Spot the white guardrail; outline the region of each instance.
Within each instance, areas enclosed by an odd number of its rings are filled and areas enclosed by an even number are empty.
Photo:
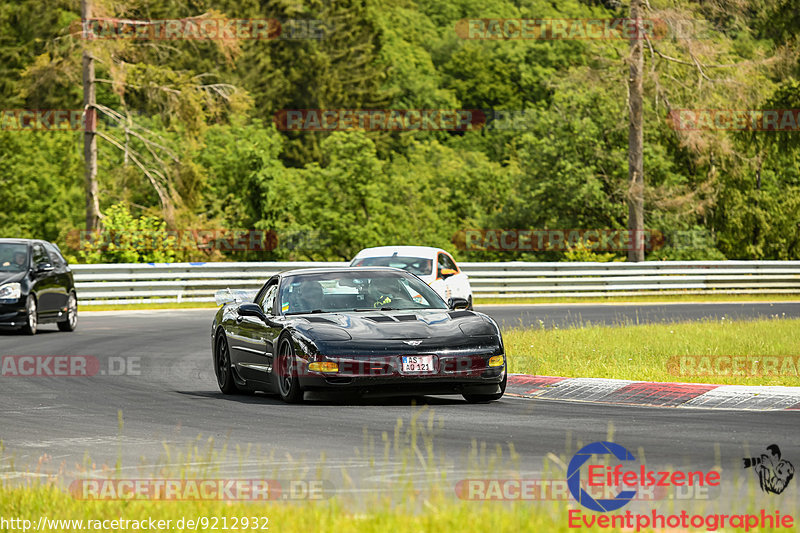
[[[496,298],[585,297],[593,296],[714,293],[719,294],[800,294],[800,261],[725,261],[657,262],[634,263],[524,262],[461,263],[461,268],[469,276],[475,298]],[[346,267],[345,262],[227,262],[221,263],[95,264],[91,265],[72,265],[80,303],[84,305],[107,304],[192,302],[212,302],[218,289],[247,290],[257,289],[273,274],[287,269],[322,267]]]

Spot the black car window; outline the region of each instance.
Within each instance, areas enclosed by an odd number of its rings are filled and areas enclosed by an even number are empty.
[[[261,307],[267,314],[274,314],[274,304],[275,298],[277,291],[277,283],[273,283],[273,284],[266,288],[266,290],[262,292],[257,302]]]
[[[447,309],[445,302],[422,280],[405,272],[386,269],[342,269],[334,272],[323,272],[301,273],[287,276],[282,279],[279,300],[282,314],[287,315],[349,311],[424,309]]]
[[[0,271],[7,271],[16,272],[28,269],[29,261],[28,248],[27,244],[17,243],[0,243]]]
[[[389,266],[405,270],[417,275],[422,276],[430,275],[432,271],[432,260],[423,258],[399,256],[392,256],[388,257],[372,257],[354,260],[350,266]]]
[[[52,263],[46,254],[43,246],[36,242],[33,246],[33,265],[37,266],[42,263]]]
[[[440,253],[438,257],[438,270],[437,272],[440,277],[441,275],[442,269],[446,269],[457,270],[457,268],[455,264],[451,258],[445,254]]]
[[[57,269],[63,268],[65,266],[65,262],[63,258],[57,250],[53,245],[49,243],[45,243],[44,245],[48,255],[50,259],[51,264]]]

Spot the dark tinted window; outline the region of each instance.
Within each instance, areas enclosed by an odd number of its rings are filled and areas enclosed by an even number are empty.
[[[432,271],[432,261],[428,259],[414,257],[394,256],[389,257],[373,257],[356,260],[351,266],[388,266],[402,269],[421,276],[426,275],[430,275]]]
[[[298,274],[285,277],[281,283],[279,300],[282,314],[294,314],[335,312],[340,311],[365,311],[375,309],[404,310],[423,309],[447,309],[446,304],[427,284],[418,278],[404,272],[387,270],[367,270],[344,269],[336,272]]]
[[[29,262],[28,257],[28,245],[19,243],[0,243],[0,271],[18,271],[27,270]]]
[[[38,265],[41,263],[51,263],[50,259],[46,253],[43,246],[41,244],[35,243],[33,246],[33,261],[34,265]]]
[[[457,270],[457,268],[454,262],[450,257],[445,254],[440,253],[438,257],[438,274],[441,275],[442,269],[446,269]]]
[[[277,292],[277,283],[274,283],[267,288],[259,297],[256,303],[261,306],[265,313],[270,314],[274,314],[274,303]]]
[[[67,264],[57,249],[53,245],[49,243],[45,243],[45,248],[50,259],[51,264],[56,268],[63,268]]]

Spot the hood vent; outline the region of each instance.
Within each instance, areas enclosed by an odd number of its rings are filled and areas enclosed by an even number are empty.
[[[456,311],[453,311],[449,313],[448,313],[451,318],[454,319],[471,316],[474,316],[472,312],[467,310],[460,310]]]
[[[312,316],[310,317],[303,317],[309,322],[316,323],[331,324],[335,324],[337,323],[329,319],[321,317],[316,317]]]
[[[376,315],[378,316],[368,316],[363,318],[370,320],[371,320],[375,322],[395,322],[395,321],[392,317],[388,316]]]
[[[399,316],[395,316],[394,318],[399,321],[402,322],[412,321],[416,321],[417,319],[416,315],[401,315]]]

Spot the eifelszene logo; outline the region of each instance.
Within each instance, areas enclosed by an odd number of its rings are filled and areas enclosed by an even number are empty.
[[[613,454],[619,461],[634,461],[635,457],[624,447],[615,443],[603,441],[592,443],[584,447],[575,454],[568,465],[567,477],[569,490],[573,497],[582,505],[592,510],[602,512],[612,511],[622,507],[635,497],[637,491],[621,491],[612,499],[602,499],[596,500],[585,491],[580,485],[580,467],[584,464],[594,455],[604,455]]]
[[[743,462],[744,468],[752,468],[758,477],[761,490],[766,493],[781,494],[792,480],[794,473],[794,466],[788,461],[781,458],[781,453],[780,448],[775,444],[766,447],[769,454],[763,454],[759,457],[743,458]]]
[[[621,445],[611,442],[601,441],[589,444],[580,449],[572,458],[567,468],[567,486],[572,496],[583,506],[593,511],[606,512],[618,510],[636,497],[638,488],[667,487],[681,488],[716,487],[720,485],[720,472],[713,470],[684,471],[680,470],[656,471],[648,469],[642,464],[626,468],[621,464],[610,466],[592,464],[588,466],[588,487],[604,487],[608,489],[623,488],[611,499],[595,499],[581,487],[581,467],[595,456],[611,455],[621,462],[637,461],[634,455]]]

